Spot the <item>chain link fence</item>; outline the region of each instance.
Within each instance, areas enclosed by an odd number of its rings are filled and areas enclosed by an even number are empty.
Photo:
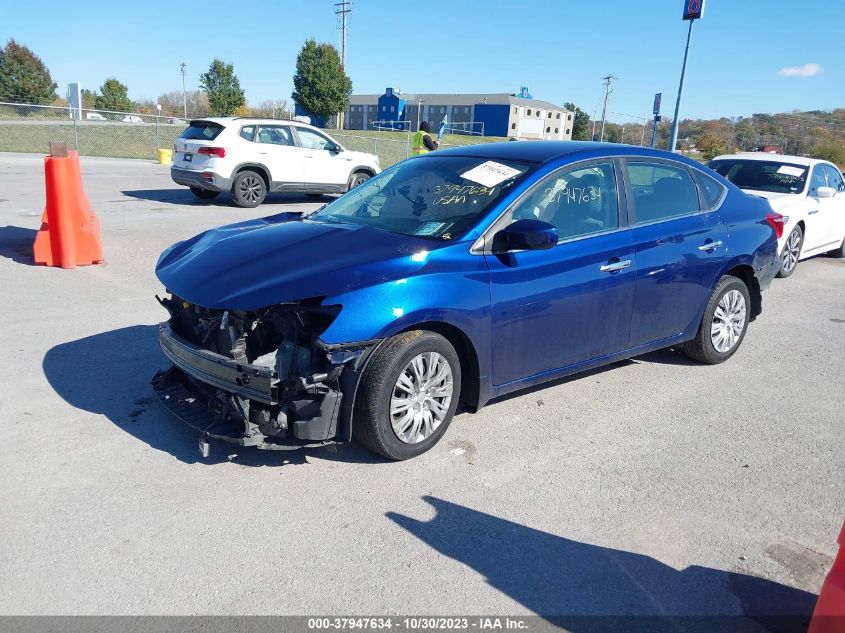
[[[185,130],[191,117],[163,116],[134,112],[120,112],[86,109],[77,112],[73,108],[4,102],[0,101],[0,152],[48,153],[50,141],[65,142],[69,148],[78,150],[82,156],[93,156],[158,160],[158,149],[172,149],[178,136]],[[350,150],[377,154],[383,169],[410,156],[412,133],[399,131],[339,131],[329,129],[325,131]],[[487,142],[495,139],[461,134],[445,136],[441,147]]]

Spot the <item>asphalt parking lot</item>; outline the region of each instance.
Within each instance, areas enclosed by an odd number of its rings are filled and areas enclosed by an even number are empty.
[[[411,462],[387,463],[355,445],[291,453],[257,452],[215,443],[207,460],[197,452],[197,436],[154,402],[149,380],[166,363],[157,347],[156,323],[167,316],[153,296],[163,291],[153,273],[157,256],[167,245],[215,225],[316,205],[311,198],[279,195],[255,210],[236,209],[225,198],[209,203],[172,184],[167,168],[144,161],[82,159],[83,178],[90,200],[101,221],[106,264],[69,270],[33,266],[31,248],[44,203],[43,166],[40,156],[0,154],[0,279],[5,360],[0,369],[0,570],[0,614],[539,614],[543,615],[808,613],[832,560],[845,508],[845,261],[822,257],[801,263],[791,279],[774,281],[739,353],[725,365],[700,366],[671,351],[658,352],[494,403],[477,414],[461,414],[436,448]]]

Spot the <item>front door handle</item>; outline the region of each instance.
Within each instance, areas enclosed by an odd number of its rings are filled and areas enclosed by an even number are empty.
[[[602,266],[598,269],[602,272],[617,272],[629,267],[632,263],[631,260],[624,260],[622,261],[618,261],[613,263],[609,263]]]
[[[820,211],[817,209],[811,211],[810,212],[809,210],[808,215],[813,215],[818,213]]]
[[[722,246],[722,241],[718,241],[714,242],[710,242],[698,247],[699,251],[711,252],[716,249]]]

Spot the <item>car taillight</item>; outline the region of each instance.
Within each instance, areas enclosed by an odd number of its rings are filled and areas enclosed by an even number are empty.
[[[767,214],[765,219],[774,230],[777,238],[780,239],[784,231],[786,219],[783,215],[775,212],[770,212],[772,213]]]
[[[226,149],[221,147],[200,147],[197,153],[210,156],[225,157],[226,153]]]

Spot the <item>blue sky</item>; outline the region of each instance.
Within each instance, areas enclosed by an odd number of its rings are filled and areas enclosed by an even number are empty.
[[[378,0],[356,0],[350,21],[347,66],[356,93],[381,93],[387,85],[409,92],[515,92],[520,85],[528,85],[534,97],[562,104],[570,100],[592,115],[602,96],[601,76],[611,73],[619,77],[610,100],[610,112],[649,116],[654,92],[663,92],[663,114],[672,115],[687,30],[681,19],[683,0],[532,0],[429,0],[419,3]],[[90,0],[81,1],[8,2],[0,20],[0,41],[11,37],[31,47],[47,63],[63,94],[66,83],[76,81],[94,90],[110,75],[128,84],[131,98],[150,97],[181,88],[180,61],[187,62],[188,88],[197,86],[199,75],[216,55],[233,63],[250,103],[290,97],[296,55],[307,36],[339,45],[333,0],[273,0],[207,1],[200,3],[145,3]],[[781,0],[708,0],[704,18],[695,24],[682,117],[702,118],[845,106],[845,22],[835,0],[803,0],[800,4]],[[610,120],[631,120],[612,113]]]

